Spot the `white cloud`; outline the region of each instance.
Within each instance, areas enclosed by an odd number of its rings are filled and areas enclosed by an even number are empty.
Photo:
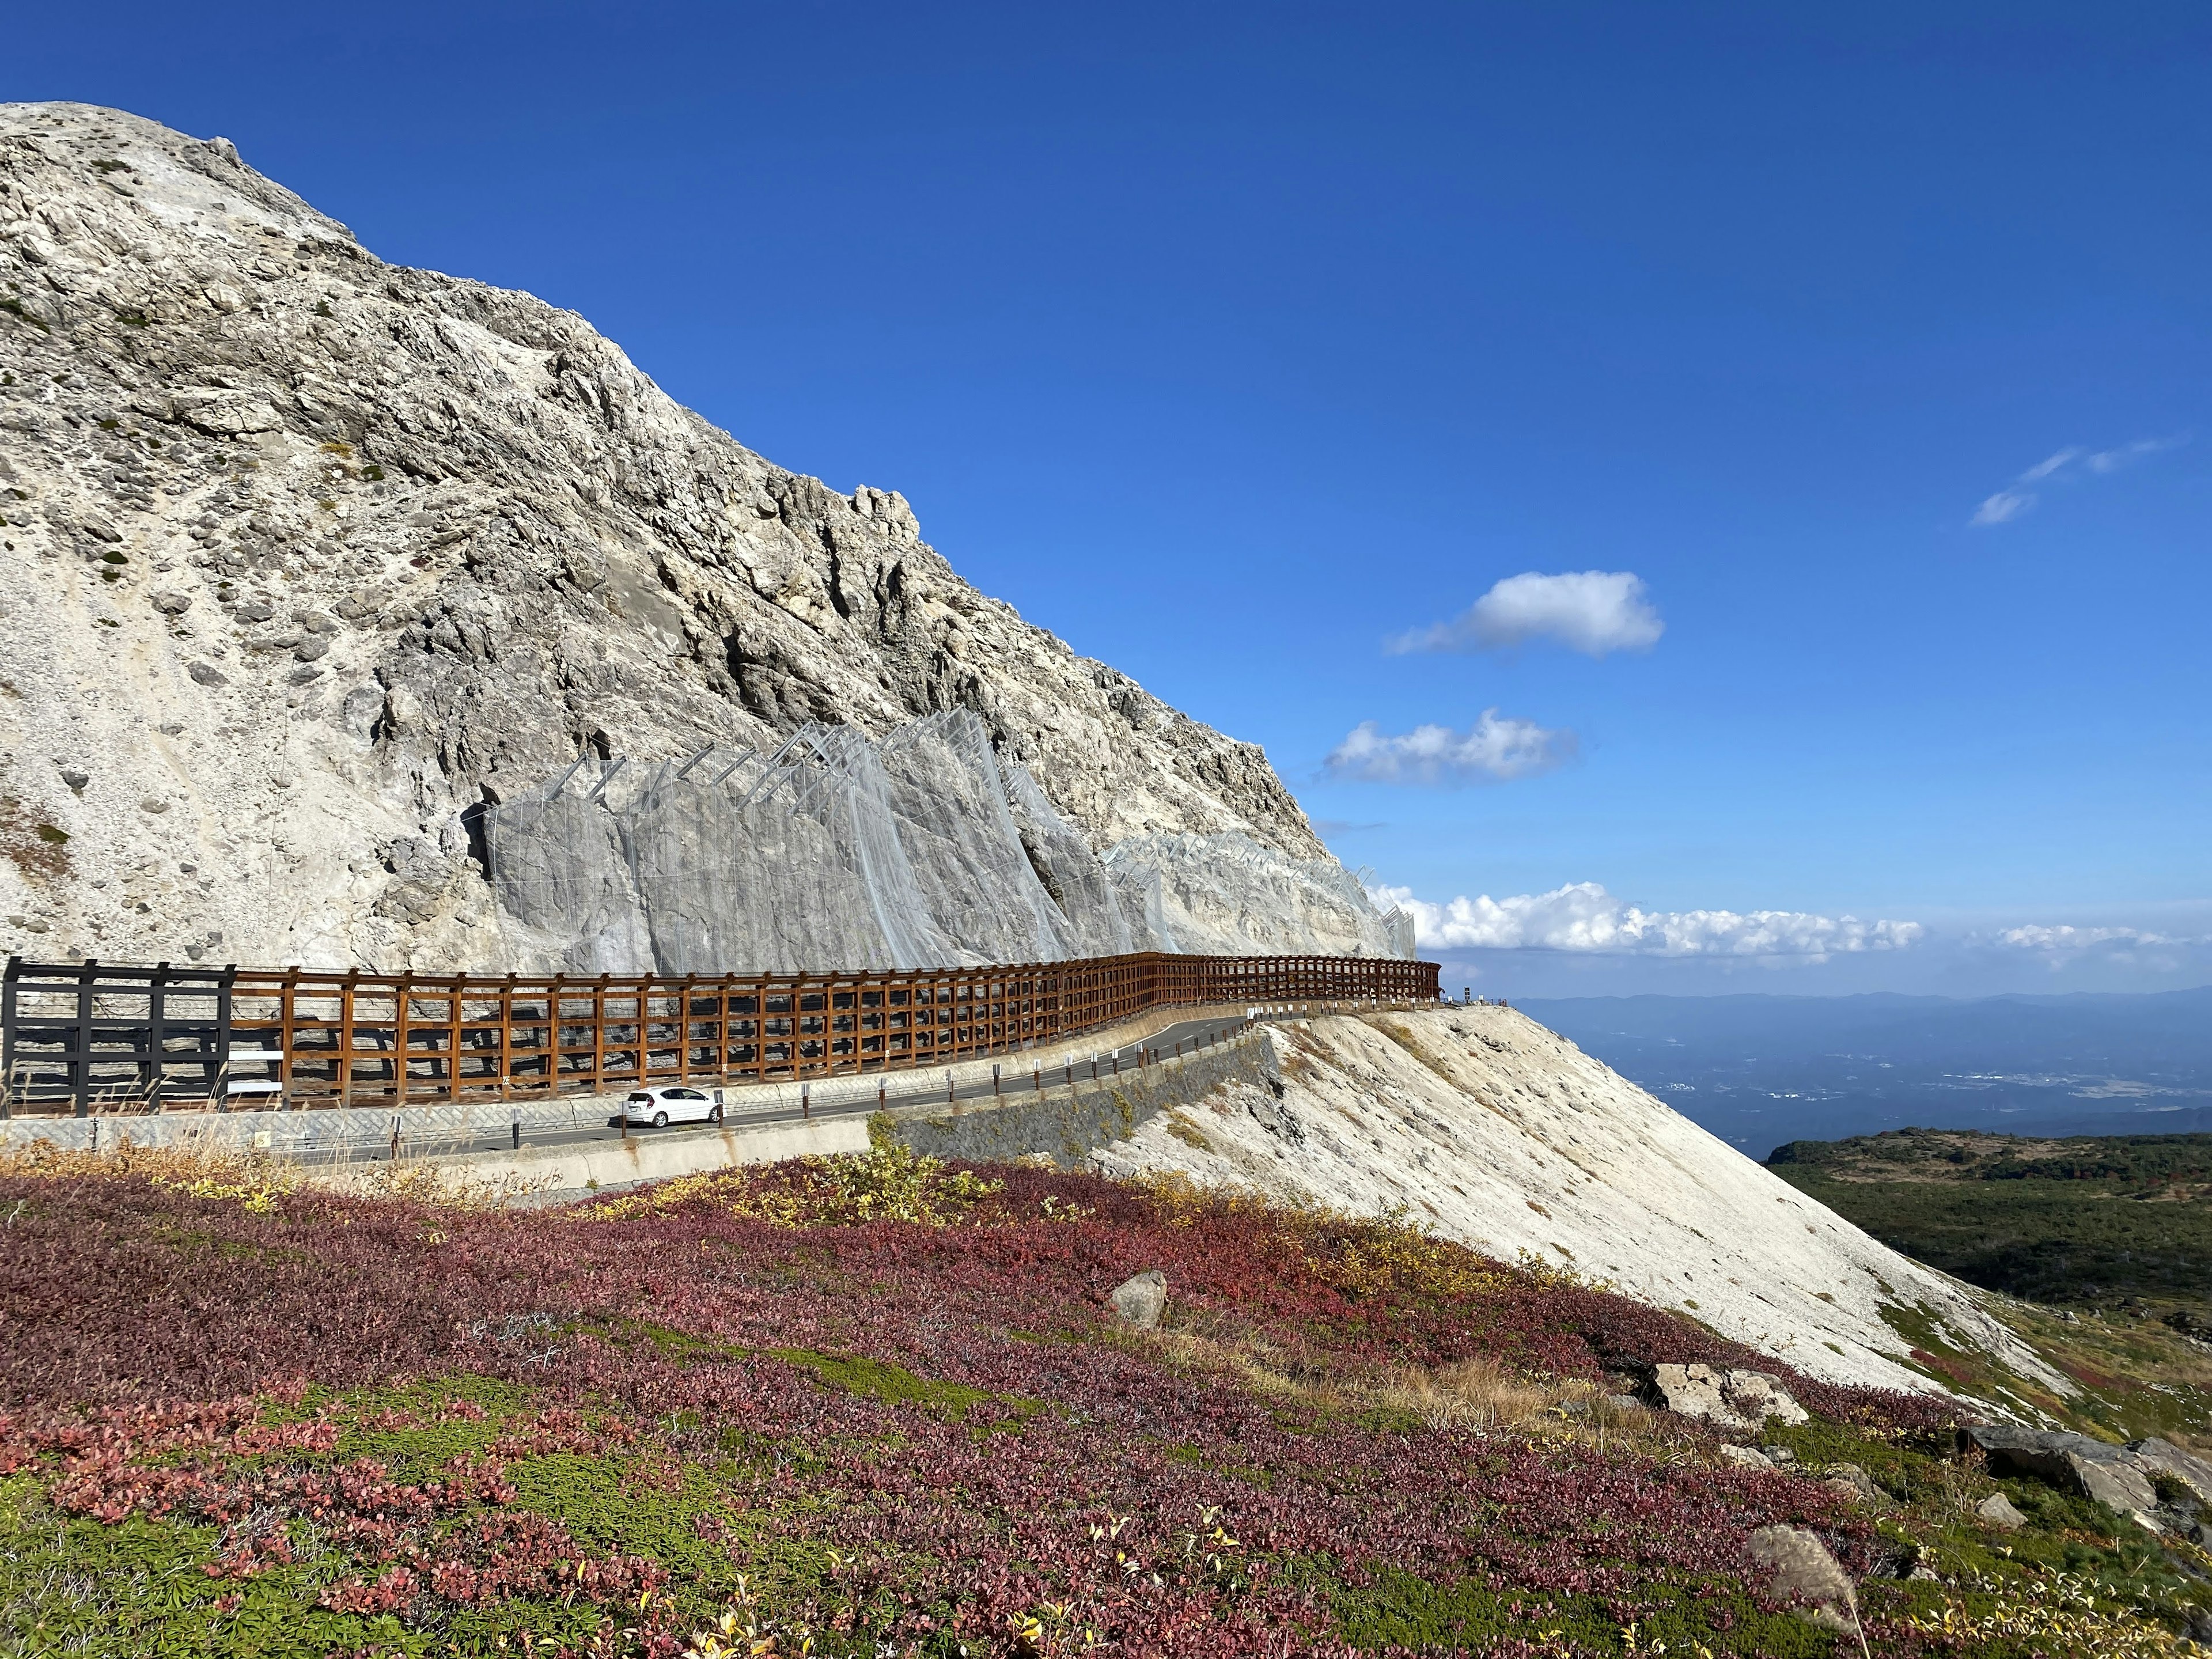
[[[1553,574],[1528,572],[1499,580],[1459,617],[1393,637],[1385,647],[1392,653],[1508,648],[1534,639],[1548,637],[1594,658],[1613,652],[1649,650],[1663,632],[1663,622],[1645,597],[1645,584],[1632,573],[1589,571]]]
[[[1464,733],[1437,724],[1425,724],[1405,734],[1385,735],[1375,721],[1362,722],[1327,757],[1326,768],[1334,778],[1364,781],[1424,784],[1505,781],[1551,771],[1573,759],[1579,744],[1572,730],[1544,728],[1530,721],[1501,717],[1493,707]]]
[[[1988,527],[2011,522],[2036,505],[2040,495],[2033,486],[2047,481],[2074,482],[2085,473],[2108,476],[2137,459],[2179,447],[2188,440],[2186,434],[2172,437],[2142,439],[2109,449],[2091,452],[2077,445],[2065,447],[2020,473],[2011,484],[1984,499],[1969,521],[1971,526]]]
[[[1409,888],[1380,887],[1371,890],[1377,903],[1398,905],[1414,918],[1420,946],[1442,949],[1540,950],[1599,954],[1795,958],[1818,963],[1834,954],[1907,948],[1924,935],[1920,923],[1861,920],[1795,912],[1708,910],[1652,913],[1614,897],[1598,884],[1580,882],[1545,893],[1499,898],[1461,896],[1442,904],[1417,899]]]
[[[1972,526],[1988,526],[2008,522],[2032,507],[2038,498],[2033,492],[2018,489],[2007,489],[1993,495],[1984,500],[1969,522]]]
[[[2196,942],[2124,927],[2079,927],[2069,925],[2025,925],[2000,932],[1996,937],[2000,944],[2017,949],[2049,952],[2075,951],[2110,945],[2131,946],[2168,946]]]

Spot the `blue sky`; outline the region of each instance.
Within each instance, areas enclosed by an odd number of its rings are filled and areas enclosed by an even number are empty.
[[[720,6],[154,7],[12,19],[0,95],[114,103],[240,149],[391,258],[528,289],[587,315],[671,392],[784,465],[905,493],[929,538],[970,580],[1201,718],[1262,744],[1346,860],[1417,898],[1454,980],[1505,991],[2139,988],[2212,980],[2208,820],[2212,391],[2212,18],[2197,7]],[[1456,619],[1509,578],[1593,572],[1639,584],[1504,591],[1436,650],[1385,647]],[[1601,600],[1645,624],[1589,632]]]

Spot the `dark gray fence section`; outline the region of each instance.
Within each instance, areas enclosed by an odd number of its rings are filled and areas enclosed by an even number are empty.
[[[18,1106],[69,1106],[82,1117],[99,1105],[157,1107],[168,1099],[222,1103],[231,1043],[234,967],[112,965],[100,963],[41,963],[9,957],[0,986],[0,1118]]]

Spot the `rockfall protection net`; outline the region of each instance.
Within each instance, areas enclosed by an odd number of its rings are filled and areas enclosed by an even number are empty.
[[[1140,949],[1235,954],[1412,955],[1411,922],[1398,911],[1378,915],[1357,879],[1333,860],[1298,862],[1239,835],[1139,836],[1098,855],[1020,764],[1000,762],[974,713],[960,709],[924,717],[876,742],[851,726],[806,726],[770,753],[720,747],[659,763],[589,760],[489,811],[484,832],[496,897],[550,968],[583,973],[684,973],[956,966],[1111,955]]]

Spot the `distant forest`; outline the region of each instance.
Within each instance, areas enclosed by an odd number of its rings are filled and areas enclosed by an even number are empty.
[[[2155,1313],[2187,1334],[2212,1336],[2212,1134],[2028,1138],[1968,1132],[1909,1128],[1838,1141],[1796,1140],[1778,1148],[1767,1162],[1774,1173],[1905,1255],[1987,1288],[2048,1304]]]

